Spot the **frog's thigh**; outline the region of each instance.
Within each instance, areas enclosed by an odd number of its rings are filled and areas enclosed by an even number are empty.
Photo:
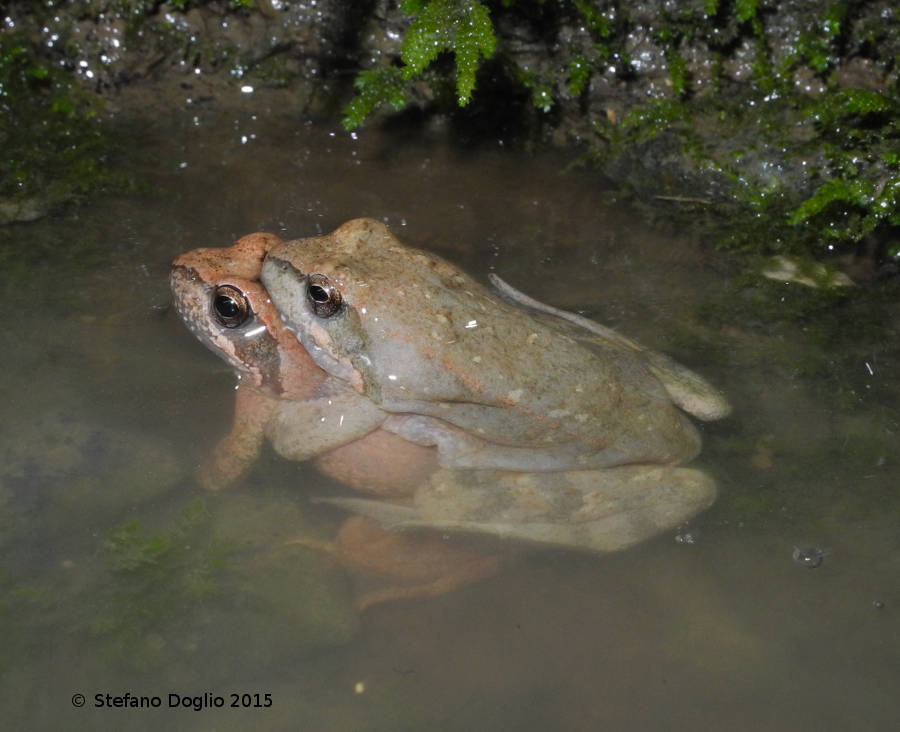
[[[386,497],[411,496],[437,469],[437,457],[434,448],[417,445],[384,430],[376,429],[360,439],[340,446],[317,457],[314,464],[319,471],[355,490]]]
[[[383,428],[419,445],[436,446],[440,466],[451,468],[501,469],[519,471],[560,471],[582,466],[592,468],[617,466],[632,460],[633,456],[613,446],[602,449],[587,450],[582,443],[565,443],[544,447],[533,446],[521,447],[501,445],[489,442],[439,419],[421,415],[393,415],[384,420]]]
[[[415,504],[417,519],[399,524],[405,528],[428,527],[438,530],[472,532],[536,543],[601,551],[614,551],[630,546],[681,523],[710,505],[715,497],[715,485],[711,478],[697,469],[639,466],[623,466],[619,468],[558,473],[514,473],[506,471],[442,470],[417,492]]]

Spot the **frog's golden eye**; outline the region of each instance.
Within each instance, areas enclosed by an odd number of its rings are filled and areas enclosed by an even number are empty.
[[[213,317],[223,326],[227,328],[237,328],[246,322],[252,315],[252,310],[249,301],[240,289],[231,285],[220,285],[215,288],[211,302],[211,309]]]
[[[342,303],[342,296],[339,290],[332,284],[327,276],[320,274],[310,274],[307,278],[307,297],[315,314],[320,317],[326,318],[332,316],[340,310]]]

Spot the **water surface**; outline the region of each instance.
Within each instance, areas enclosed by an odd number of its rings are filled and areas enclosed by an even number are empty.
[[[0,480],[2,683],[0,704],[10,728],[236,730],[254,723],[268,729],[367,730],[432,729],[836,730],[890,728],[900,713],[900,601],[896,435],[898,426],[897,335],[890,299],[835,305],[782,284],[739,278],[741,266],[684,232],[652,230],[588,171],[569,170],[561,157],[512,152],[504,145],[456,150],[440,130],[420,136],[373,130],[354,136],[282,113],[263,98],[253,108],[223,113],[211,108],[134,131],[137,191],[107,196],[40,222],[1,231],[7,335],[0,408],[3,459]],[[445,256],[483,279],[491,270],[538,299],[589,315],[681,360],[718,384],[732,399],[736,413],[723,423],[703,425],[705,449],[697,463],[717,477],[721,495],[715,507],[689,524],[624,553],[606,556],[547,550],[511,553],[501,574],[442,597],[390,603],[359,614],[353,610],[354,579],[326,555],[281,546],[296,535],[328,540],[340,525],[342,513],[307,500],[335,488],[308,468],[267,453],[248,480],[223,495],[205,495],[193,482],[192,469],[230,425],[234,380],[226,366],[191,337],[171,308],[166,277],[172,257],[196,246],[227,246],[244,233],[267,229],[288,238],[324,233],[358,215],[383,219],[401,239]],[[162,709],[97,709],[95,694],[160,696]],[[221,695],[225,709],[168,708],[171,693],[205,702]],[[796,548],[826,550],[816,569],[794,561]],[[87,698],[84,709],[71,705],[78,692]]]

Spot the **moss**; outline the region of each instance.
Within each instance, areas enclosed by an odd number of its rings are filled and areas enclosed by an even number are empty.
[[[99,121],[100,103],[96,98],[85,93],[62,68],[40,58],[22,33],[0,33],[0,146],[4,150],[0,160],[0,224],[7,220],[38,218],[57,202],[86,194],[98,187],[120,181],[120,176],[113,174],[107,161],[117,147]]]
[[[103,543],[103,551],[111,569],[118,575],[123,585],[133,584],[139,587],[159,586],[162,580],[186,601],[201,599],[214,593],[216,585],[213,578],[223,562],[225,544],[199,542],[199,550],[192,547],[200,529],[209,524],[211,514],[205,501],[198,499],[181,510],[169,528],[161,533],[149,533],[143,530],[137,521],[130,521],[110,531]]]
[[[357,93],[345,109],[343,124],[346,129],[356,129],[374,110],[388,103],[394,110],[400,111],[407,104],[408,94],[402,71],[397,67],[386,67],[360,72],[354,82]]]
[[[456,103],[462,108],[469,103],[476,85],[476,75],[482,60],[493,56],[496,39],[488,8],[481,3],[458,0],[404,0],[402,7],[405,13],[416,16],[404,36],[401,53],[402,66],[398,68],[378,69],[360,73],[355,82],[357,96],[345,110],[344,127],[354,129],[377,107],[388,103],[397,110],[405,105],[411,83],[421,78],[426,69],[443,54],[453,54],[455,69]]]
[[[630,107],[623,119],[595,117],[589,159],[602,166],[622,155],[642,157],[641,147],[663,133],[672,134],[695,169],[726,183],[728,221],[741,220],[720,244],[758,253],[800,252],[824,258],[853,248],[868,236],[876,235],[886,249],[889,230],[900,224],[898,155],[898,107],[894,93],[839,87],[832,73],[846,54],[846,44],[853,33],[868,39],[868,52],[877,56],[891,30],[864,27],[864,7],[832,1],[793,42],[772,38],[767,19],[774,7],[763,0],[738,0],[729,4],[706,0],[701,10],[660,8],[654,39],[665,57],[671,92]],[[454,54],[458,105],[470,103],[481,61],[494,52],[497,41],[486,6],[475,2],[481,46],[470,40],[468,53],[457,53],[460,5],[452,0],[404,3],[406,11],[417,15],[404,40],[403,67],[362,72],[356,81],[357,95],[348,108],[345,124],[354,128],[383,103],[398,109],[408,104],[412,80],[439,83],[440,73],[427,79],[422,73],[442,55]],[[498,47],[505,73],[529,96],[532,106],[545,113],[557,104],[560,91],[574,98],[584,98],[596,73],[607,73],[613,57],[619,78],[627,79],[631,73],[624,42],[635,23],[614,3],[603,9],[582,0],[561,0],[554,9],[508,0],[493,10],[531,19],[537,27],[574,22],[588,31],[592,44],[572,44],[568,59],[557,67],[527,65]],[[685,49],[699,42],[718,55],[700,95],[689,71]],[[723,79],[724,62],[740,46],[751,48],[752,83],[738,87]],[[809,73],[829,90],[816,100],[800,93],[794,79],[797,73]]]
[[[590,148],[588,158],[626,185],[637,185],[637,173],[618,174],[636,162],[646,169],[641,197],[662,193],[677,196],[698,183],[707,184],[730,229],[720,245],[761,253],[798,252],[824,258],[872,240],[883,257],[897,253],[890,234],[900,224],[896,50],[900,45],[897,22],[883,22],[871,3],[828,2],[811,23],[792,26],[803,9],[780,10],[771,0],[705,1],[688,6],[628,7],[619,2],[504,0],[403,0],[401,8],[410,17],[397,60],[359,72],[342,122],[352,130],[381,108],[400,110],[416,99],[442,110],[467,107],[466,118],[493,122],[538,136],[563,119]],[[0,138],[5,152],[0,164],[0,219],[34,218],[58,201],[113,183],[106,160],[115,148],[99,120],[96,98],[83,94],[63,66],[77,57],[77,44],[63,32],[52,54],[18,32],[0,33]],[[150,17],[158,5],[147,0],[130,0],[119,5],[129,43],[142,46],[142,33],[154,24],[151,47],[182,54],[185,63],[217,70],[234,64],[237,52],[226,41],[192,37],[172,26],[167,36]],[[296,71],[277,53],[243,70],[270,84],[288,85]],[[851,60],[879,68],[883,78],[882,89],[847,87]],[[644,96],[629,95],[630,83],[645,75],[668,75],[667,86],[654,81]],[[635,41],[652,46],[651,61],[632,64],[628,53]],[[535,40],[526,52],[498,28],[522,29]],[[673,164],[680,151],[682,173],[661,175],[653,166]],[[800,82],[827,89],[818,99],[802,94]],[[733,64],[750,70],[750,80],[734,83]],[[234,12],[248,13],[249,0],[232,0]],[[697,51],[712,61],[705,66],[691,66]],[[204,0],[175,2],[181,9],[206,5]],[[35,3],[35,17],[54,12]],[[84,15],[98,12],[85,2]]]

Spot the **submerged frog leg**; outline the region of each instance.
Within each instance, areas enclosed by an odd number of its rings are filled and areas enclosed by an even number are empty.
[[[395,600],[438,596],[495,574],[500,566],[500,557],[456,545],[438,537],[415,537],[398,535],[384,529],[373,519],[358,514],[345,520],[334,542],[302,537],[288,542],[284,545],[300,546],[328,553],[343,565],[360,573],[370,585],[373,578],[381,578],[380,586],[360,592],[353,604],[360,612],[374,605]]]
[[[221,490],[234,484],[247,474],[260,453],[265,435],[265,429],[278,405],[278,400],[250,386],[242,385],[236,392],[234,415],[231,431],[215,447],[210,455],[197,469],[195,473],[198,483],[207,490]]]
[[[496,555],[470,559],[455,571],[430,582],[412,586],[396,586],[368,592],[360,596],[355,603],[356,610],[362,611],[377,604],[399,600],[441,596],[456,590],[464,586],[481,580],[496,574],[500,567],[500,559]]]
[[[327,499],[328,503],[374,518],[388,530],[480,534],[527,543],[602,552],[622,550],[678,525],[713,503],[715,496],[715,484],[709,476],[695,469],[641,466],[624,466],[619,468],[546,474],[488,470],[443,470],[417,492],[414,507],[360,499]]]
[[[563,320],[584,329],[600,338],[606,343],[623,349],[641,354],[650,370],[660,381],[676,405],[698,418],[704,420],[714,420],[726,417],[730,413],[731,408],[724,395],[699,375],[665,355],[651,350],[610,328],[585,317],[541,302],[516,289],[491,272],[488,276],[491,283],[504,298],[514,303]]]

